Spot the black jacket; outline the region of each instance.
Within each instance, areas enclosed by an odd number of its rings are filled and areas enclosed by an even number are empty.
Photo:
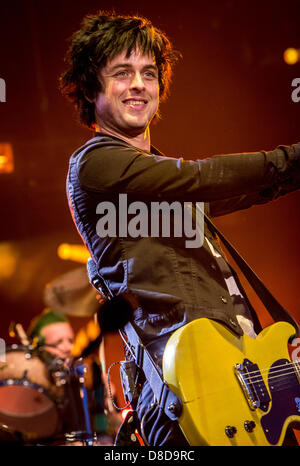
[[[224,259],[222,268],[215,259],[205,241],[201,247],[186,248],[186,238],[180,237],[132,237],[120,232],[119,217],[125,214],[119,210],[119,194],[127,194],[127,205],[142,200],[150,208],[151,202],[172,202],[189,203],[203,201],[206,213],[213,217],[267,202],[298,188],[300,178],[299,173],[300,143],[293,146],[281,146],[270,152],[265,152],[222,155],[195,161],[166,157],[153,148],[150,153],[134,147],[119,139],[99,133],[71,156],[67,181],[67,192],[71,211],[78,230],[97,265],[98,270],[115,294],[126,291],[132,292],[141,304],[133,317],[146,340],[173,331],[191,320],[201,317],[209,317],[222,321],[238,334],[243,334],[235,316],[239,309],[230,296],[224,280],[227,273],[234,273]],[[96,211],[98,205],[108,206],[107,202],[114,203],[117,223],[116,237],[101,237],[96,233],[100,216]],[[221,251],[217,240],[205,225],[205,234],[216,250]]]

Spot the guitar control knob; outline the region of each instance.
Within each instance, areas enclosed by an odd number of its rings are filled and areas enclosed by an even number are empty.
[[[234,426],[226,426],[225,431],[226,435],[230,438],[233,438],[237,431],[236,427]]]
[[[246,431],[250,433],[253,432],[254,429],[256,425],[254,421],[252,421],[246,420],[244,423],[244,427]]]

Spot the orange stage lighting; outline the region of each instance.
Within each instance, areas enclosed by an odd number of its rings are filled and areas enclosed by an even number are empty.
[[[288,48],[284,51],[283,56],[284,60],[287,64],[292,65],[293,65],[297,63],[300,61],[300,49],[290,48]]]
[[[90,255],[85,246],[79,245],[73,245],[65,243],[64,243],[60,245],[59,246],[57,250],[58,257],[64,260],[71,260],[75,262],[83,263],[85,264],[90,256]]]
[[[91,341],[97,338],[100,334],[100,329],[98,323],[92,320],[87,323],[86,328],[87,335],[90,341]]]
[[[78,357],[91,341],[95,340],[100,334],[100,330],[99,326],[94,320],[90,320],[86,325],[80,329],[79,330],[75,337],[74,342],[73,348],[72,352],[73,356]]]
[[[14,247],[12,243],[2,242],[0,245],[0,281],[10,279],[14,274],[17,268],[18,260],[19,255],[17,251]]]
[[[75,338],[73,348],[72,353],[74,357],[79,357],[79,356],[82,352],[88,345],[90,341],[88,336],[85,328],[81,328],[78,332]]]
[[[12,173],[14,170],[14,162],[13,149],[11,144],[6,142],[4,143],[0,143],[0,173]]]

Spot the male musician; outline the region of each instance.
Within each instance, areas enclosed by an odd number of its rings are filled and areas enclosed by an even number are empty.
[[[203,245],[188,248],[185,237],[174,234],[169,236],[146,234],[132,216],[136,211],[138,201],[150,207],[152,201],[181,202],[203,201],[206,213],[213,217],[268,202],[298,188],[300,179],[300,144],[279,147],[273,151],[228,155],[193,161],[166,157],[151,145],[149,128],[169,88],[172,67],[178,56],[167,37],[144,18],[101,13],[85,18],[81,29],[74,34],[67,58],[68,68],[61,78],[61,90],[76,106],[82,123],[95,132],[95,137],[86,145],[78,149],[71,157],[68,176],[68,194],[70,208],[78,230],[96,263],[98,270],[114,294],[130,291],[139,302],[133,318],[143,340],[160,365],[164,347],[169,336],[178,328],[199,317],[206,317],[220,321],[237,335],[247,334],[254,338],[260,330],[260,325],[234,271],[224,258],[214,234],[205,225]],[[147,380],[138,399],[137,412],[146,444],[159,446],[188,444],[178,426],[159,410]],[[126,218],[124,199],[129,206]]]
[[[66,359],[70,360],[72,357],[72,353],[74,338],[74,332],[66,316],[59,312],[51,309],[46,309],[43,313],[35,318],[31,324],[30,335],[31,339],[35,337],[39,339],[39,343],[42,343],[46,351],[62,359]]]
[[[67,432],[85,430],[85,420],[83,413],[82,397],[79,382],[79,375],[70,370],[74,361],[72,352],[74,343],[74,331],[67,317],[60,312],[53,309],[46,308],[42,313],[32,320],[28,333],[31,339],[37,338],[38,342],[46,352],[51,354],[50,359],[44,355],[49,371],[54,370],[57,357],[67,365],[65,367],[61,365],[57,366],[60,370],[67,370],[66,375],[64,398],[63,406],[60,412],[62,425],[60,427],[63,433]],[[113,411],[109,418],[104,413],[104,387],[100,370],[99,365],[95,362],[90,361],[91,366],[89,370],[91,375],[91,381],[87,390],[87,397],[86,402],[88,403],[92,425],[101,438],[101,442],[112,442],[110,436],[117,427],[119,420]],[[97,384],[93,379],[97,377]]]

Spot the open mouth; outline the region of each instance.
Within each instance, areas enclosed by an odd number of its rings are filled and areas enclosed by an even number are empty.
[[[131,108],[138,109],[144,109],[148,102],[147,100],[143,99],[127,99],[123,101],[124,102],[122,103]]]

